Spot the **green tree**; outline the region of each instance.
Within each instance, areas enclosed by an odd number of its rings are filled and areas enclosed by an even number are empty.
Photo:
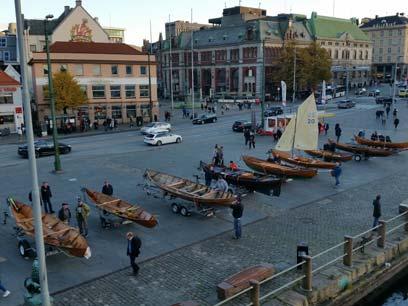
[[[285,81],[287,86],[288,93],[292,92],[293,90],[294,64],[295,58],[295,51],[296,53],[296,82],[298,83],[299,79],[297,74],[300,72],[299,57],[299,51],[294,42],[288,42],[282,49],[280,54],[278,67],[275,75],[274,76],[274,81],[280,85],[280,81]],[[300,83],[295,86],[299,87]]]

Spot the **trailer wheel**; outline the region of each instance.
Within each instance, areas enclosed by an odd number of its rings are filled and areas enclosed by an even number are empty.
[[[360,162],[362,158],[362,156],[358,154],[354,155],[354,160],[358,162]]]
[[[176,214],[180,212],[180,208],[178,204],[174,203],[171,205],[172,212],[175,214]]]
[[[28,257],[32,254],[32,250],[31,247],[29,243],[26,239],[23,239],[18,242],[18,248],[19,252],[22,257]]]
[[[181,206],[180,211],[180,213],[181,215],[186,217],[190,215],[190,213],[188,209],[184,206]]]

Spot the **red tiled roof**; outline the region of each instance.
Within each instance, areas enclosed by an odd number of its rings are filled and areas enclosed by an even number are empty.
[[[126,44],[120,43],[108,43],[86,42],[60,42],[58,41],[50,45],[50,53],[75,53],[98,54],[110,54],[133,55],[141,55],[145,53],[143,53],[130,46]]]
[[[0,86],[11,86],[20,85],[20,83],[14,79],[4,72],[0,70]]]

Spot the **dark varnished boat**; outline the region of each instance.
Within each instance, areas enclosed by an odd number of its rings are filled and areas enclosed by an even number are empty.
[[[365,156],[368,157],[374,156],[375,157],[384,157],[389,156],[395,153],[395,151],[388,149],[382,149],[361,145],[357,144],[353,144],[337,143],[330,139],[327,141],[331,144],[335,143],[334,144],[337,149],[349,152],[356,154],[360,154]]]
[[[267,174],[278,175],[288,177],[311,178],[317,175],[317,170],[313,169],[300,167],[287,165],[281,165],[272,161],[259,159],[251,156],[242,156],[243,160],[247,166],[256,171]]]
[[[352,160],[352,154],[345,153],[339,152],[334,152],[326,150],[305,150],[305,152],[311,156],[321,158],[326,161],[343,162],[349,161]]]
[[[243,187],[251,191],[258,191],[270,195],[272,190],[274,196],[279,196],[280,194],[281,185],[284,180],[280,177],[270,175],[266,175],[243,170],[242,169],[234,170],[229,169],[226,167],[214,166],[200,161],[200,166],[204,172],[209,173],[213,179],[216,179],[218,175],[222,175],[228,183],[239,187]]]
[[[79,233],[78,229],[71,227],[63,222],[53,215],[49,214],[42,214],[42,222],[44,243],[50,246],[54,247],[70,256],[90,258],[91,254],[91,251],[85,238]],[[32,207],[9,197],[8,202],[13,216],[15,220],[17,227],[21,229],[27,236],[34,238],[35,233],[33,212],[32,211]]]
[[[281,151],[276,150],[272,150],[272,153],[274,157],[284,161],[288,163],[309,168],[331,169],[333,169],[336,165],[335,163],[323,161],[315,159],[297,156],[292,157],[289,153]]]
[[[232,193],[219,191],[202,184],[196,183],[186,179],[152,170],[146,170],[144,176],[145,178],[164,191],[176,197],[193,202],[198,205],[202,204],[210,206],[228,206],[228,207],[234,203],[235,199],[234,195]]]
[[[154,216],[147,212],[141,207],[136,205],[133,205],[123,200],[106,195],[102,193],[90,190],[91,189],[84,188],[85,191],[94,204],[100,209],[104,210],[119,217],[132,221],[141,225],[148,228],[151,228],[157,225],[157,220]]]
[[[395,142],[375,141],[365,138],[357,136],[354,136],[356,142],[360,144],[369,146],[374,147],[384,148],[395,149],[399,149],[403,150],[404,149],[408,149],[408,142]]]

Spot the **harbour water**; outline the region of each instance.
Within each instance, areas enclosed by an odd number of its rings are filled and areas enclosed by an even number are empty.
[[[408,306],[408,276],[407,276],[403,278],[402,278],[395,283],[394,283],[392,287],[377,299],[375,300],[379,302],[372,305],[373,306]]]

